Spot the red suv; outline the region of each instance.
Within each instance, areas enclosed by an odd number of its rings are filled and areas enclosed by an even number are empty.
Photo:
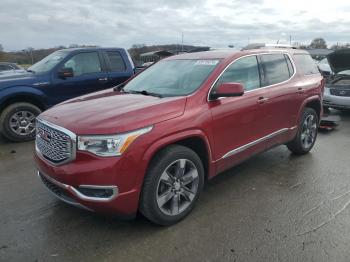
[[[310,151],[315,143],[322,105],[321,104],[324,81],[312,59],[307,52],[294,49],[260,49],[239,52],[227,51],[214,51],[186,54],[171,57],[158,62],[124,84],[113,89],[84,96],[65,102],[41,114],[37,119],[36,152],[35,158],[39,176],[48,189],[63,201],[92,211],[117,214],[128,217],[134,215],[139,211],[152,222],[163,225],[170,225],[184,218],[193,208],[200,195],[205,181],[255,154],[285,143],[294,154],[304,154]]]

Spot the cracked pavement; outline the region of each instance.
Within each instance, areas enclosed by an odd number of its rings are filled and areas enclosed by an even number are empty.
[[[341,114],[342,121],[335,131],[320,133],[315,146],[310,154],[300,157],[292,156],[284,145],[252,158],[244,163],[223,173],[207,184],[201,198],[193,212],[181,223],[168,228],[155,226],[141,217],[131,221],[121,221],[115,218],[105,217],[72,207],[58,201],[46,190],[37,177],[32,157],[33,149],[33,142],[13,144],[0,140],[0,261],[189,261],[348,261],[350,256],[349,244],[350,237],[350,113]]]

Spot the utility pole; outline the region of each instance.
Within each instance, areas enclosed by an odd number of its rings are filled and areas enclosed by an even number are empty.
[[[33,50],[34,49],[30,49],[31,62],[32,66],[34,63]]]
[[[183,53],[184,49],[184,34],[182,31],[182,46],[181,50]]]
[[[292,45],[292,35],[290,35],[290,45]]]

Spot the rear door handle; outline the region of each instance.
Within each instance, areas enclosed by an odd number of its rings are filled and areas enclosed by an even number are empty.
[[[306,92],[304,88],[299,87],[298,90],[299,95],[300,94],[304,94]]]
[[[259,97],[258,102],[260,104],[266,103],[269,99],[270,98],[263,97]]]

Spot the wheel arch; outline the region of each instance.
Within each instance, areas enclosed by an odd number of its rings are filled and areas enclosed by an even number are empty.
[[[212,177],[215,171],[215,169],[212,164],[212,157],[211,150],[208,138],[203,131],[199,130],[190,130],[192,131],[187,131],[163,138],[150,146],[144,155],[143,159],[147,164],[147,170],[152,160],[161,150],[171,145],[181,145],[189,148],[195,152],[200,158],[202,162],[205,171],[205,175],[206,179]]]
[[[322,103],[319,97],[320,96],[314,96],[309,98],[304,101],[303,105],[300,110],[298,120],[298,124],[300,121],[300,117],[301,119],[302,113],[305,107],[311,108],[315,110],[317,114],[319,122],[320,122],[321,117],[322,113]]]
[[[32,104],[36,106],[43,111],[44,110],[48,107],[47,106],[43,101],[40,96],[34,94],[28,93],[18,93],[20,94],[15,94],[7,97],[2,100],[1,99],[0,108],[0,112],[1,112],[7,107],[12,104],[22,102],[24,102]]]

